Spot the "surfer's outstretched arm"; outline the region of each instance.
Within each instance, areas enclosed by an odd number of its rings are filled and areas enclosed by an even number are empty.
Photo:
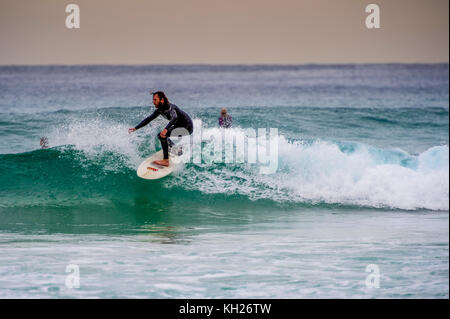
[[[135,128],[136,130],[148,124],[149,123],[159,115],[159,113],[156,109],[151,115],[147,117],[138,124]]]

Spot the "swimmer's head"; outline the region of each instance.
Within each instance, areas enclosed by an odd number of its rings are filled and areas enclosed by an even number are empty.
[[[221,110],[221,114],[222,116],[226,116],[227,114],[227,110],[224,106]]]
[[[40,140],[40,146],[43,148],[47,148],[48,146],[48,138],[46,137],[41,137]]]

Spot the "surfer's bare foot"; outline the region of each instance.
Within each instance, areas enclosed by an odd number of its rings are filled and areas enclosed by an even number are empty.
[[[165,159],[161,160],[155,160],[154,162],[155,164],[168,167],[169,165],[169,161],[168,159]]]

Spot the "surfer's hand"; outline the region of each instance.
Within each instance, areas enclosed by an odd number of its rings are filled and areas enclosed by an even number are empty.
[[[128,131],[128,133],[132,133],[133,132],[137,130],[134,128],[129,128]]]
[[[163,129],[160,134],[161,137],[164,138],[165,138],[167,133],[167,129]]]

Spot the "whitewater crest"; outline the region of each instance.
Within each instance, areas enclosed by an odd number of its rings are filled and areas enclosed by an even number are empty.
[[[418,155],[412,155],[397,149],[383,149],[356,142],[336,142],[321,140],[306,141],[302,140],[289,140],[281,134],[277,136],[277,171],[272,174],[260,174],[258,165],[246,162],[208,161],[185,163],[185,169],[179,170],[172,176],[162,182],[162,186],[168,188],[179,187],[188,191],[195,190],[208,194],[243,195],[252,200],[266,199],[281,203],[292,203],[352,205],[379,208],[449,210],[449,149],[448,144],[432,147]],[[104,170],[123,170],[125,165],[127,170],[135,170],[140,161],[159,147],[156,139],[157,129],[152,127],[143,135],[128,135],[124,124],[95,122],[74,123],[57,131],[51,136],[51,140],[58,144],[72,144],[85,155],[89,161],[103,160],[106,153],[113,153],[121,161],[111,159]],[[245,151],[257,154],[264,153],[264,145],[270,148],[270,144],[251,142],[254,137],[249,136]],[[209,136],[216,134],[217,128],[202,127],[202,134]],[[237,127],[231,129],[235,135],[248,133],[245,129]],[[194,120],[194,131],[201,124],[201,120]],[[258,151],[250,149],[252,147],[259,147]]]
[[[276,174],[265,175],[259,174],[255,166],[247,163],[216,164],[197,164],[175,176],[176,184],[187,189],[196,189],[206,193],[238,194],[246,196],[253,200],[260,199],[270,199],[281,203],[286,202],[318,204],[322,203],[363,206],[379,208],[449,210],[449,145],[435,146],[420,154],[415,156],[401,150],[386,150],[359,143],[348,142],[344,143],[317,140],[313,141],[289,141],[281,135],[278,139],[279,165]],[[167,187],[173,187],[174,180],[165,182]]]

